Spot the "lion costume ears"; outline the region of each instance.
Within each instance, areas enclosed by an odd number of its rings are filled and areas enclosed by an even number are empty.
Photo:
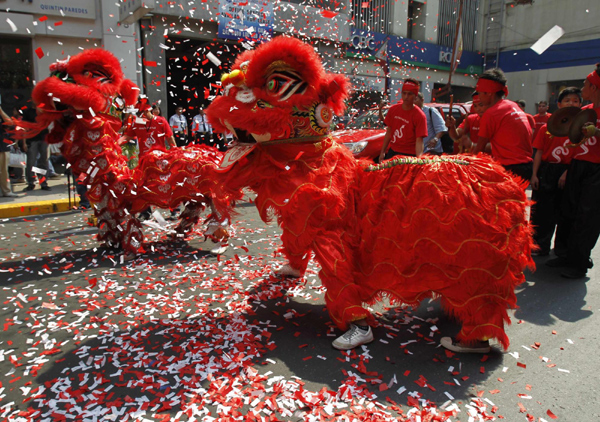
[[[321,101],[330,107],[337,116],[343,113],[346,106],[344,101],[348,98],[349,90],[349,84],[348,80],[344,75],[327,73],[322,83],[321,84],[319,93]]]
[[[135,83],[128,79],[124,79],[120,87],[120,91],[121,96],[124,100],[126,106],[132,106],[136,104],[138,99],[139,93],[139,89]]]

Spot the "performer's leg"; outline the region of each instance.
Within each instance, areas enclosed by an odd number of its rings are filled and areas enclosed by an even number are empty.
[[[349,246],[340,235],[331,232],[325,235],[316,237],[312,243],[316,258],[322,268],[319,274],[322,284],[326,289],[325,300],[329,314],[338,327],[348,331],[332,342],[333,347],[342,350],[350,349],[373,341],[373,334],[371,328],[365,325],[367,321],[374,321],[369,311],[362,307],[361,290],[359,286],[355,284],[353,271],[354,259],[345,252],[353,249]]]
[[[281,238],[283,245],[281,249],[288,262],[275,271],[276,276],[298,278],[303,277],[309,262],[311,255],[311,250],[308,244],[300,244],[297,237],[287,230],[284,229]]]
[[[558,258],[549,261],[545,264],[552,267],[566,266],[567,262],[568,245],[570,236],[582,193],[581,181],[582,175],[582,167],[579,160],[573,160],[567,174],[565,186],[562,198],[556,230],[555,245],[554,251]]]
[[[540,168],[539,186],[538,189],[533,191],[532,199],[535,203],[531,210],[531,222],[534,227],[534,240],[540,249],[537,252],[538,255],[548,255],[550,251],[551,243],[558,217],[557,200],[562,192],[558,187],[558,179],[562,173],[562,165],[559,169],[554,165],[546,163],[542,164],[547,164]]]
[[[576,214],[572,216],[574,218],[568,242],[567,260],[574,271],[566,271],[562,273],[565,277],[572,278],[581,278],[587,273],[587,269],[593,266],[591,258],[591,251],[594,247],[600,234],[600,218],[597,217],[600,213],[600,164],[581,161],[573,161],[579,166],[583,168],[582,175],[580,179],[581,187],[581,194]]]

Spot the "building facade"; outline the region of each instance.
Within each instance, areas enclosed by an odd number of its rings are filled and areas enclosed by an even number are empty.
[[[556,109],[556,99],[561,89],[568,86],[582,87],[584,78],[594,69],[595,63],[600,62],[597,52],[600,48],[600,28],[597,23],[600,14],[597,0],[540,0],[530,1],[486,0],[484,13],[488,22],[489,31],[485,49],[487,67],[499,67],[505,72],[508,80],[509,95],[512,100],[523,99],[527,102],[526,111],[533,114],[537,112],[536,103],[542,100],[550,101],[551,110]],[[530,47],[556,24],[564,30],[564,34],[542,54],[537,54]]]
[[[13,106],[22,107],[29,97],[36,80],[41,80],[49,75],[49,65],[57,60],[66,58],[88,48],[102,47],[117,53],[127,77],[137,82],[140,82],[138,62],[136,58],[137,40],[133,29],[118,25],[119,9],[115,2],[96,0],[62,0],[58,2],[50,0],[0,0],[0,35],[2,39],[0,46],[0,94],[2,98],[2,106],[9,114]]]
[[[227,71],[236,55],[252,45],[252,41],[240,43],[240,38],[253,38],[257,41],[277,34],[292,34],[312,44],[318,50],[328,70],[348,74],[356,93],[379,101],[385,90],[387,74],[389,100],[396,103],[402,79],[410,76],[420,81],[427,101],[431,99],[435,88],[443,87],[448,81],[459,0],[410,0],[403,2],[373,0],[367,2],[344,0],[299,0],[283,1],[261,0],[116,0],[0,0],[0,33],[4,40],[0,49],[1,94],[5,105],[17,98],[26,98],[36,80],[46,78],[49,64],[89,48],[103,47],[117,55],[128,78],[137,83],[152,102],[158,102],[166,115],[172,114],[176,106],[184,106],[192,116],[198,107],[205,107],[218,90],[221,74]],[[483,56],[476,51],[482,47],[478,37],[485,22],[479,9],[480,0],[464,0],[462,36],[464,48],[452,85],[457,100],[468,101],[477,76],[483,70]]]

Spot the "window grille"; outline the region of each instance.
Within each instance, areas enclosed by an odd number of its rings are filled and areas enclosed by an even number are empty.
[[[352,14],[356,30],[359,30],[389,34],[391,25],[391,10],[394,2],[387,0],[352,0]],[[395,3],[397,8],[399,3]]]
[[[438,23],[438,44],[443,46],[452,47],[454,40],[459,7],[459,0],[441,0],[440,5]],[[463,8],[462,25],[463,49],[466,51],[477,51],[476,39],[479,34],[477,34],[480,2],[480,0],[464,0]]]

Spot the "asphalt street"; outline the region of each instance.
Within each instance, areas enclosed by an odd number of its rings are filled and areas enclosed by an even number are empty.
[[[423,303],[419,309],[391,308],[382,303],[373,308],[379,324],[374,329],[376,341],[347,353],[332,349],[331,342],[339,333],[327,315],[316,263],[312,262],[303,280],[280,280],[271,274],[281,264],[279,227],[262,223],[252,203],[241,204],[229,248],[222,256],[209,253],[215,245],[196,234],[187,242],[168,242],[164,231],[145,226],[146,253],[132,262],[122,262],[118,254],[100,247],[94,237],[96,229],[87,225],[88,211],[0,220],[0,420],[20,421],[33,420],[182,420],[417,420],[600,421],[597,399],[599,299],[597,266],[588,273],[589,278],[577,281],[562,279],[556,270],[543,265],[551,257],[536,258],[537,271],[527,274],[527,282],[518,289],[518,308],[507,331],[512,344],[506,353],[496,345],[488,355],[453,354],[438,346],[440,337],[455,334],[459,327],[446,317],[436,301]],[[593,258],[600,263],[597,247]]]

